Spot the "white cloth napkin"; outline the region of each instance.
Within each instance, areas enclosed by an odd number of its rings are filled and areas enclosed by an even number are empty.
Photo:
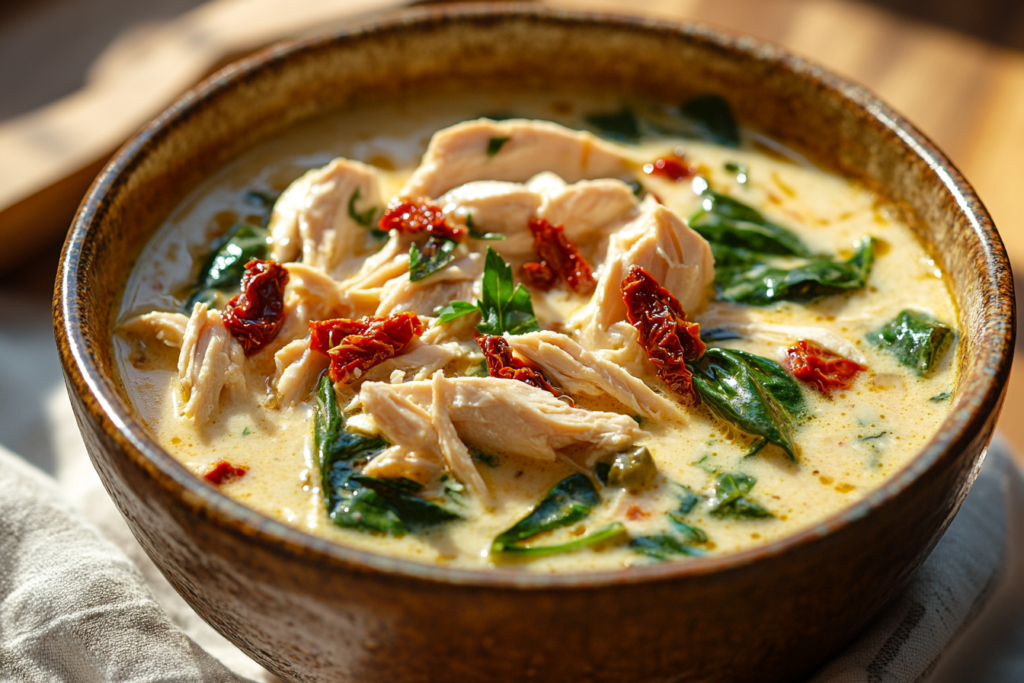
[[[22,683],[227,683],[277,680],[209,627],[179,597],[141,550],[102,488],[88,460],[61,379],[50,327],[48,299],[0,292],[0,467],[0,680]],[[985,683],[1018,683],[1024,679],[1024,555],[1020,552],[1024,517],[1024,485],[1004,443],[995,440],[979,478],[949,530],[907,589],[857,641],[810,679],[812,683],[957,683],[968,680]]]

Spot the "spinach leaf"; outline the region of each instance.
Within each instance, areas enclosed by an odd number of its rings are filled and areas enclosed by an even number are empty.
[[[524,518],[514,526],[497,536],[492,543],[490,552],[499,553],[512,549],[515,543],[532,537],[543,532],[572,524],[586,517],[601,500],[589,478],[580,473],[576,473],[556,484],[542,501]]]
[[[702,196],[702,208],[692,215],[689,221],[691,227],[711,243],[759,253],[808,257],[812,254],[796,234],[790,230],[770,221],[754,208],[733,198],[707,189]]]
[[[596,129],[600,135],[617,141],[630,143],[639,141],[641,135],[640,124],[634,112],[625,106],[621,111],[604,114],[592,114],[584,117],[587,122]]]
[[[260,219],[260,225],[266,226],[272,213],[273,206],[277,199],[277,197],[261,191],[255,190],[249,190],[244,193],[243,198],[243,202],[254,210],[254,212]]]
[[[574,540],[559,544],[539,546],[504,546],[501,551],[503,555],[509,555],[516,557],[531,558],[555,554],[570,552],[601,543],[610,541],[625,535],[626,530],[624,525],[620,522],[612,522]]]
[[[501,241],[506,239],[505,235],[501,233],[484,232],[480,232],[473,223],[472,214],[468,214],[466,218],[466,225],[469,237],[473,239],[491,241]]]
[[[446,267],[454,260],[454,252],[458,246],[458,242],[447,238],[439,238],[431,236],[427,241],[422,252],[414,242],[410,247],[409,258],[409,281],[414,282],[422,280]]]
[[[608,479],[611,469],[611,463],[605,462],[596,462],[594,472],[595,476],[603,485],[608,486]]]
[[[487,149],[487,157],[494,157],[501,149],[511,138],[509,137],[493,137],[489,139]]]
[[[760,518],[773,516],[769,511],[747,497],[757,481],[754,477],[740,473],[732,474],[720,474],[716,482],[715,493],[711,501],[711,515],[721,518]]]
[[[514,335],[537,331],[541,329],[535,317],[529,292],[522,284],[514,285],[511,268],[492,248],[488,247],[485,263],[482,285],[482,299],[475,304],[459,301],[455,301],[435,311],[439,318],[439,323],[443,324],[478,310],[482,316],[482,320],[475,328],[483,334],[500,335],[506,332]]]
[[[360,474],[357,467],[389,446],[382,438],[368,438],[345,430],[345,419],[338,406],[333,384],[325,373],[317,388],[314,415],[314,434],[315,448],[328,514],[334,524],[366,532],[402,535],[416,529],[459,518],[455,512],[414,495],[422,488],[418,484],[407,479],[385,480]]]
[[[709,328],[700,330],[700,339],[706,344],[711,342],[730,340],[741,339],[744,337],[737,332],[724,328]]]
[[[702,499],[688,487],[680,486],[680,505],[675,511],[668,513],[669,522],[682,536],[685,542],[691,544],[698,544],[707,542],[707,536],[704,531],[688,523],[684,518]]]
[[[901,364],[911,369],[920,376],[928,374],[941,359],[947,346],[953,337],[953,330],[929,314],[921,311],[904,310],[878,330],[866,336],[868,341],[892,353]]]
[[[795,460],[794,434],[799,420],[805,416],[806,406],[799,385],[777,362],[742,351],[719,348],[709,348],[700,360],[686,363],[693,375],[694,385],[703,402],[720,418],[735,425],[747,433],[761,437],[783,449],[791,460]]]
[[[634,538],[629,544],[632,549],[639,553],[658,560],[667,560],[676,555],[699,557],[705,554],[702,550],[686,545],[674,536],[667,534],[656,534],[658,535],[645,536]]]
[[[270,239],[266,229],[252,225],[236,224],[221,237],[213,243],[211,252],[201,266],[196,287],[192,294],[187,300],[184,307],[185,313],[190,313],[195,303],[204,302],[215,308],[223,308],[229,298],[239,292],[240,283],[245,271],[245,264],[254,259],[265,259],[269,250]]]
[[[689,121],[693,128],[693,136],[717,144],[734,148],[740,145],[740,133],[739,128],[727,101],[719,95],[708,94],[693,98],[679,107],[679,113]]]
[[[853,256],[848,261],[835,261],[827,257],[818,257],[792,268],[779,267],[764,263],[752,264],[748,266],[728,266],[716,269],[715,280],[719,290],[719,298],[737,303],[762,306],[784,301],[806,302],[819,297],[863,288],[867,281],[873,261],[873,238],[865,237]]]

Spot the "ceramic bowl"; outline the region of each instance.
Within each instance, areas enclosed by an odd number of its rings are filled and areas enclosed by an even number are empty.
[[[404,12],[358,29],[274,47],[211,76],[129,141],[98,177],[78,213],[63,253],[55,297],[55,331],[69,391],[91,457],[108,490],[143,547],[191,606],[228,639],[286,681],[761,681],[782,681],[804,676],[851,640],[906,583],[948,526],[973,482],[993,431],[1011,361],[1014,329],[1012,285],[1008,260],[989,216],[969,184],[928,139],[866,90],[769,44],[688,24],[521,7],[460,6]],[[114,313],[131,266],[161,220],[202,179],[251,146],[320,113],[436,87],[472,88],[481,84],[612,89],[673,103],[707,92],[724,94],[742,122],[879,191],[902,210],[950,276],[960,315],[960,379],[950,415],[913,461],[865,499],[814,527],[766,546],[729,555],[640,567],[624,572],[554,575],[491,573],[417,564],[334,545],[251,511],[195,477],[160,447],[133,414],[114,364],[111,336]]]

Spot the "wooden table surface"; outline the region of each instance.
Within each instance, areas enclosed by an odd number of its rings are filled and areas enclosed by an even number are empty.
[[[871,6],[837,0],[591,0],[543,0],[557,7],[637,13],[709,23],[776,42],[872,89],[937,142],[974,185],[993,216],[1014,263],[1019,284],[1024,282],[1024,204],[1018,197],[1024,151],[1024,53],[999,48],[955,32],[905,19]],[[0,268],[19,262],[50,240],[49,254],[100,163],[130,132],[169,103],[177,94],[231,54],[243,53],[281,37],[317,31],[381,9],[404,4],[399,0],[327,0],[297,4],[287,0],[216,0],[165,23],[138,28],[114,41],[90,69],[90,78],[84,90],[0,124],[0,234],[7,248],[0,256]],[[1024,376],[1024,340],[1018,340],[1018,368],[1013,375],[1000,425],[1024,463]]]

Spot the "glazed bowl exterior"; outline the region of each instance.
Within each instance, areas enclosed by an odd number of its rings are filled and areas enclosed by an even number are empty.
[[[975,478],[993,431],[1012,357],[1014,326],[1011,276],[1005,251],[982,204],[956,169],[923,135],[865,90],[774,46],[692,25],[525,7],[465,5],[403,12],[358,29],[272,48],[211,76],[128,142],[98,177],[79,211],[64,250],[55,296],[55,331],[70,395],[87,447],[104,484],[143,547],[192,607],[227,638],[286,681],[787,681],[806,675],[852,639],[907,581],[949,525]],[[950,278],[960,313],[959,378],[951,413],[913,461],[860,503],[792,537],[736,554],[590,574],[540,575],[460,570],[399,560],[334,545],[251,511],[194,476],[162,449],[134,415],[114,364],[111,330],[125,282],[139,253],[162,219],[200,181],[245,150],[317,114],[436,88],[473,88],[483,83],[511,88],[596,87],[673,103],[707,92],[724,94],[742,122],[883,193],[911,222]]]

